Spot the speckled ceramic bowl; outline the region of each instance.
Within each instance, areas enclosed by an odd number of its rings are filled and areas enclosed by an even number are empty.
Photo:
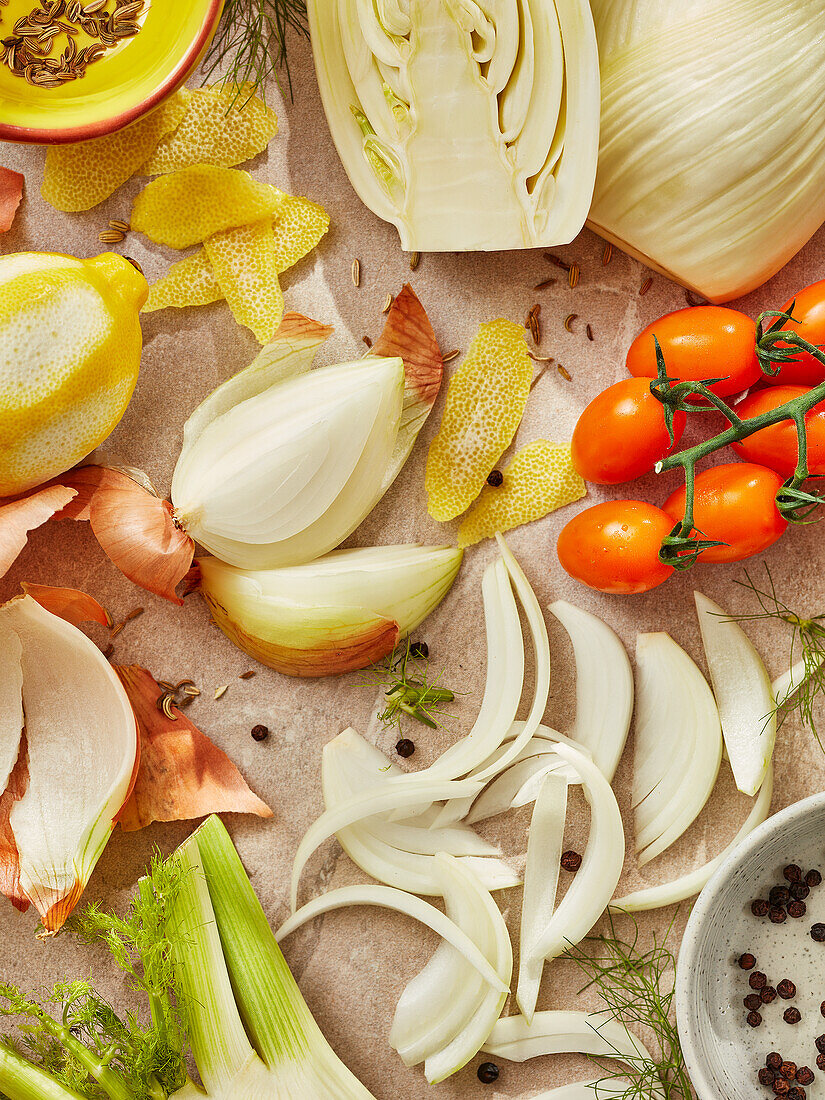
[[[815,1067],[814,1038],[825,1030],[819,1006],[825,997],[825,944],[814,943],[809,934],[812,923],[825,920],[825,885],[811,891],[805,917],[778,926],[753,916],[749,907],[755,898],[766,897],[771,886],[782,882],[782,868],[793,861],[806,869],[825,870],[825,792],[794,804],[763,823],[728,857],[699,896],[690,916],[679,957],[676,984],[676,1007],[679,1031],[687,1067],[700,1100],[772,1100],[772,1092],[758,1083],[756,1076],[771,1049],[800,1065]],[[772,986],[787,977],[797,985],[797,996],[791,1001],[778,1000],[762,1008],[763,1025],[752,1029],[745,1021],[744,997],[750,993],[748,974],[736,965],[740,953],[751,952]],[[783,1011],[792,1005],[800,1009],[803,1021],[793,1027],[783,1020]]]
[[[84,77],[54,89],[36,87],[10,72],[6,65],[0,65],[0,141],[46,144],[80,142],[119,130],[143,116],[184,83],[199,62],[218,27],[225,0],[150,0],[139,32],[89,67]],[[0,9],[3,33],[9,33],[16,20],[38,6],[37,0],[12,0]]]

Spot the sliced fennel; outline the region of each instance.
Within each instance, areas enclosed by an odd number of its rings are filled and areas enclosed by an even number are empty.
[[[198,558],[201,591],[223,633],[250,656],[287,675],[309,677],[329,675],[365,667],[390,653],[401,637],[405,637],[431,613],[449,591],[461,566],[462,552],[454,548],[410,545],[338,550],[306,564],[262,570],[245,570],[212,557]]]
[[[520,943],[520,961],[516,997],[519,1007],[527,1019],[531,1019],[536,1005],[545,959],[536,951],[555,907],[567,812],[567,780],[557,775],[549,774],[544,778],[532,815],[528,844],[521,918]]]
[[[722,759],[722,736],[719,714],[709,686],[693,661],[666,633],[639,634],[637,641],[637,677],[633,802],[636,820],[636,846],[640,866],[645,864],[663,852],[682,835],[702,810],[714,787]]]
[[[415,251],[445,251],[522,248],[570,242],[581,229],[589,206],[595,174],[599,124],[598,58],[590,8],[584,0],[486,0],[460,4],[397,0],[373,4],[358,0],[310,0],[308,8],[316,71],[329,126],[343,164],[359,196],[376,214],[398,227],[403,248]]]
[[[629,1078],[611,1077],[601,1077],[586,1081],[570,1083],[535,1095],[531,1100],[592,1100],[602,1098],[609,1100],[617,1100],[628,1095],[633,1089],[633,1083]]]
[[[552,960],[562,954],[569,946],[578,944],[588,933],[607,907],[620,878],[625,854],[624,833],[621,815],[612,788],[600,770],[580,751],[560,742],[556,748],[557,754],[573,765],[581,780],[583,791],[591,809],[590,831],[581,866],[560,904],[544,923],[530,947],[530,960]],[[539,986],[534,980],[520,991],[520,1007],[528,1020],[532,1017]],[[537,914],[531,927],[535,928],[542,916]]]
[[[773,754],[777,731],[777,717],[771,681],[760,656],[750,640],[738,623],[729,619],[718,605],[700,592],[695,592],[694,596],[706,658],[721,723],[725,746],[738,789],[749,796],[754,796],[761,788]]]
[[[451,828],[430,828],[428,822],[413,818],[408,821],[389,821],[386,816],[376,815],[339,830],[336,835],[345,852],[363,871],[384,884],[424,895],[441,895],[444,878],[437,865],[437,853],[446,852],[457,858],[459,864],[472,871],[487,890],[495,890],[519,885],[521,880],[500,858],[480,858],[501,856],[499,850],[483,841],[466,825],[459,824]],[[375,787],[377,777],[379,783],[402,774],[383,754],[365,741],[353,730],[347,730],[323,748],[322,783],[326,809],[331,810],[356,794]],[[360,758],[361,767],[352,768],[347,761],[348,755]]]
[[[658,908],[678,903],[696,895],[701,891],[724,860],[749,834],[769,816],[773,789],[773,769],[769,767],[760,791],[746,820],[731,842],[715,857],[703,865],[681,876],[675,880],[640,889],[612,901],[609,906],[612,911],[634,912]]]
[[[590,217],[591,228],[650,265],[717,302],[736,298],[768,281],[802,246],[825,220],[825,196],[820,185],[825,165],[825,139],[820,122],[825,96],[822,61],[825,9],[817,0],[802,0],[778,10],[775,0],[693,0],[689,3],[663,3],[659,0],[593,0],[592,7],[598,37],[602,80],[602,129],[597,182]],[[799,71],[813,74],[810,80],[798,80]],[[784,120],[795,119],[790,134]]]
[[[635,1061],[641,1058],[653,1061],[641,1040],[631,1033],[621,1024],[603,1013],[591,1013],[558,1010],[537,1012],[530,1024],[521,1014],[500,1019],[493,1029],[483,1049],[491,1055],[518,1062],[549,1054],[577,1053]]]
[[[430,962],[406,987],[397,1005],[390,1036],[390,1043],[408,1066],[425,1061],[425,1075],[429,1083],[436,1083],[458,1071],[477,1053],[500,1014],[507,995],[490,988],[453,946],[445,942],[439,946]],[[443,854],[435,857],[447,914],[478,946],[503,981],[509,985],[512,973],[512,948],[506,924],[488,891],[482,888],[473,873],[453,857]]]
[[[573,646],[576,665],[576,719],[567,734],[588,749],[608,780],[612,781],[626,742],[632,717],[634,694],[632,669],[624,646],[613,630],[599,618],[561,599],[550,605],[549,609],[567,631]]]
[[[389,909],[407,915],[428,927],[463,955],[494,990],[505,994],[510,991],[508,983],[498,976],[497,971],[466,933],[434,906],[405,891],[386,886],[369,884],[344,887],[330,891],[313,899],[287,919],[275,935],[279,943],[309,921],[320,915],[352,906],[371,905]]]
[[[774,679],[771,685],[771,693],[777,708],[782,707],[799,689],[805,682],[820,666],[822,662],[822,656],[811,652],[808,656],[799,659],[784,673]]]

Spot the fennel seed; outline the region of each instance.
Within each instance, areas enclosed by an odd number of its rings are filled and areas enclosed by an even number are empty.
[[[592,326],[589,322],[586,326],[586,331],[587,339],[592,342],[594,340],[594,336]]]
[[[367,335],[363,335],[362,339],[367,348],[371,349],[373,345],[373,340]]]
[[[460,349],[454,349],[442,357],[442,362],[446,364],[449,362],[458,357],[461,353]]]
[[[602,256],[602,265],[607,266],[611,261],[613,253],[613,245],[609,242],[605,244]]]
[[[580,268],[577,263],[573,263],[570,267],[569,272],[569,285],[572,290],[578,285],[580,277]]]
[[[357,258],[352,261],[351,274],[353,284],[356,288],[360,287],[361,273],[360,261]]]
[[[541,291],[547,289],[552,286],[556,284],[558,280],[554,278],[549,278],[543,280],[534,286],[533,289],[535,291]]]
[[[546,252],[544,255],[544,259],[552,263],[561,269],[569,273],[571,269],[572,265],[564,260],[556,254]]]
[[[689,289],[685,289],[685,296],[688,306],[695,307],[709,305],[708,300]]]
[[[653,277],[651,276],[647,278],[642,284],[639,291],[639,296],[644,296],[648,293],[651,288],[653,284]]]
[[[394,297],[391,293],[387,293],[384,305],[381,312],[386,315],[390,310],[392,306],[394,301]]]
[[[541,310],[540,304],[535,304],[528,312],[525,322],[525,327],[530,331],[532,339],[537,346],[541,341],[541,331],[539,318]]]
[[[572,376],[566,369],[563,365],[557,363],[557,370],[560,375],[567,381],[572,381]]]
[[[410,254],[409,266],[411,271],[415,271],[418,267],[420,262],[420,253],[416,251]]]
[[[130,227],[129,223],[118,219],[109,220],[109,228],[119,230],[124,233],[128,233],[130,231]]]
[[[114,244],[119,243],[125,240],[125,235],[122,231],[114,229],[108,229],[100,232],[99,231],[98,238],[101,243],[107,243]]]
[[[214,697],[215,700],[219,700],[225,695],[228,690],[228,685],[223,685],[215,690]]]
[[[142,607],[136,607],[127,614],[124,619],[124,622],[128,623],[139,617],[139,616],[143,614],[145,609]]]
[[[573,332],[572,326],[574,321],[577,320],[579,315],[575,313],[571,313],[566,316],[563,323],[564,329],[569,333]]]
[[[248,680],[252,678],[256,675],[256,670],[247,670],[247,671],[239,675],[239,679],[244,680]]]

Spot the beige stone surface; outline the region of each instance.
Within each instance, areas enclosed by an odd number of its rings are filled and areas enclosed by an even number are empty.
[[[637,330],[663,312],[685,305],[684,292],[657,274],[646,296],[639,296],[648,271],[618,252],[604,268],[601,242],[588,232],[557,253],[582,267],[577,289],[538,251],[483,255],[426,255],[412,276],[394,231],[361,206],[340,166],[321,109],[307,46],[299,42],[293,51],[294,103],[271,90],[283,129],[251,167],[257,177],[324,203],[333,228],[318,250],[285,276],[286,305],[335,326],[335,335],[321,354],[324,363],[360,354],[363,336],[379,334],[384,298],[409,278],[428,311],[444,349],[466,348],[479,322],[501,316],[522,320],[533,303],[541,302],[542,354],[555,356],[572,375],[570,382],[549,369],[535,387],[516,441],[568,440],[579,411],[599,390],[623,376],[623,353]],[[212,626],[204,604],[193,595],[181,610],[129,585],[103,556],[85,524],[63,523],[40,530],[0,587],[3,599],[17,592],[21,580],[84,588],[108,605],[116,619],[138,605],[147,609],[116,638],[115,660],[145,664],[160,678],[192,677],[204,692],[188,713],[232,758],[276,813],[272,822],[235,818],[227,821],[272,922],[285,918],[291,860],[302,833],[321,810],[320,765],[322,745],[350,723],[389,751],[396,737],[376,727],[376,688],[358,674],[327,681],[292,681],[262,667],[249,681],[237,677],[254,665]],[[355,909],[321,918],[285,942],[285,951],[306,998],[335,1048],[380,1100],[413,1100],[430,1094],[420,1069],[406,1069],[386,1042],[398,993],[435,949],[435,937],[382,910]],[[144,318],[145,350],[140,380],[132,405],[106,447],[122,461],[145,469],[163,493],[168,490],[185,420],[198,402],[257,353],[252,336],[235,325],[224,303],[193,310],[160,312]],[[564,597],[604,617],[632,649],[637,631],[667,630],[702,663],[691,592],[696,585],[732,612],[752,607],[738,584],[742,565],[699,567],[648,595],[632,598],[607,597],[577,586],[561,570],[554,551],[556,535],[576,509],[612,494],[595,489],[588,500],[513,533],[510,540],[543,605]],[[420,631],[450,685],[463,692],[447,731],[413,730],[418,748],[409,765],[420,768],[470,726],[480,701],[485,668],[480,580],[495,548],[488,541],[470,549],[455,589]],[[0,251],[61,250],[88,257],[99,251],[97,235],[110,218],[127,218],[140,182],[134,179],[103,205],[84,215],[58,214],[39,199],[44,151],[6,146],[0,149],[0,163],[26,172],[26,194],[14,231],[0,239]],[[35,922],[0,899],[0,977],[35,987],[89,972],[119,1007],[132,1003],[131,996],[102,953],[79,947],[65,936],[44,944],[34,938]],[[442,526],[428,518],[423,483],[424,457],[442,403],[397,484],[351,540],[353,544],[454,540],[457,524]],[[639,874],[629,858],[623,886],[663,880],[717,852],[748,812],[724,765],[722,779],[706,812],[677,847]],[[820,527],[794,530],[751,567],[770,566],[779,591],[805,614],[825,610]],[[115,834],[90,883],[87,898],[123,904],[155,845],[168,852],[189,833],[189,824],[157,825],[137,835]],[[527,1099],[556,1084],[594,1074],[582,1057],[561,1057],[505,1067],[496,1086],[480,1086],[473,1064],[433,1093],[448,1100],[479,1095]],[[777,759],[776,809],[823,787],[825,759],[809,733],[790,722],[780,732]],[[821,233],[777,278],[739,305],[750,313],[779,304],[825,271],[825,236]],[[571,651],[560,626],[548,616],[554,667],[547,722],[563,731],[573,718]],[[302,897],[364,879],[333,841],[312,859],[302,885]],[[548,967],[539,1005],[570,1008],[594,1004],[593,998],[577,998],[578,977],[569,963]],[[482,826],[517,860],[525,850],[529,812],[525,809]],[[773,675],[783,670],[789,639],[779,626],[759,623],[751,632]],[[133,234],[122,247],[155,279],[177,256]],[[659,483],[654,475],[633,486],[628,495],[662,501],[676,484],[676,474]],[[569,845],[581,849],[586,835],[587,811],[577,795],[572,800]],[[630,758],[627,752],[615,782],[622,809],[629,821]],[[668,909],[641,919],[642,932],[665,931],[674,914]],[[517,929],[521,890],[499,898],[513,929]],[[268,742],[254,743],[249,730],[261,721],[273,732]],[[350,272],[353,257],[361,261],[361,287],[353,287]],[[560,281],[541,293],[532,287],[551,275]],[[579,315],[568,334],[562,322],[570,312]],[[676,917],[674,945],[689,907]],[[220,701],[213,700],[215,687],[230,685]]]

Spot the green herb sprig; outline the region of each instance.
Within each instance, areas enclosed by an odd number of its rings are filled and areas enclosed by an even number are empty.
[[[574,962],[588,979],[580,992],[595,988],[616,1020],[629,1030],[634,1026],[652,1034],[651,1057],[628,1058],[624,1053],[616,1056],[628,1067],[618,1072],[605,1065],[599,1056],[589,1056],[606,1074],[593,1088],[598,1097],[600,1084],[611,1083],[611,1095],[617,1092],[616,1087],[627,1082],[626,1090],[618,1093],[622,1100],[647,1100],[656,1095],[668,1100],[691,1100],[692,1094],[673,1012],[676,959],[668,946],[673,921],[661,939],[654,932],[649,948],[641,947],[638,926],[634,920],[628,939],[618,932],[611,915],[609,934],[589,937],[578,947],[570,947],[565,956]]]
[[[410,718],[432,729],[442,727],[442,717],[454,717],[445,713],[444,705],[455,701],[455,692],[439,684],[444,670],[431,680],[429,673],[429,658],[421,655],[420,643],[414,643],[408,639],[398,645],[386,659],[371,670],[369,681],[384,689],[385,706],[378,716],[383,728],[397,728],[400,732],[402,717]]]
[[[216,72],[221,73],[225,81],[239,90],[247,86],[260,91],[272,74],[278,80],[278,69],[284,68],[291,95],[292,86],[287,57],[287,45],[290,34],[295,33],[304,36],[308,35],[306,5],[305,0],[227,0],[217,33],[205,60],[205,79],[209,80]]]

